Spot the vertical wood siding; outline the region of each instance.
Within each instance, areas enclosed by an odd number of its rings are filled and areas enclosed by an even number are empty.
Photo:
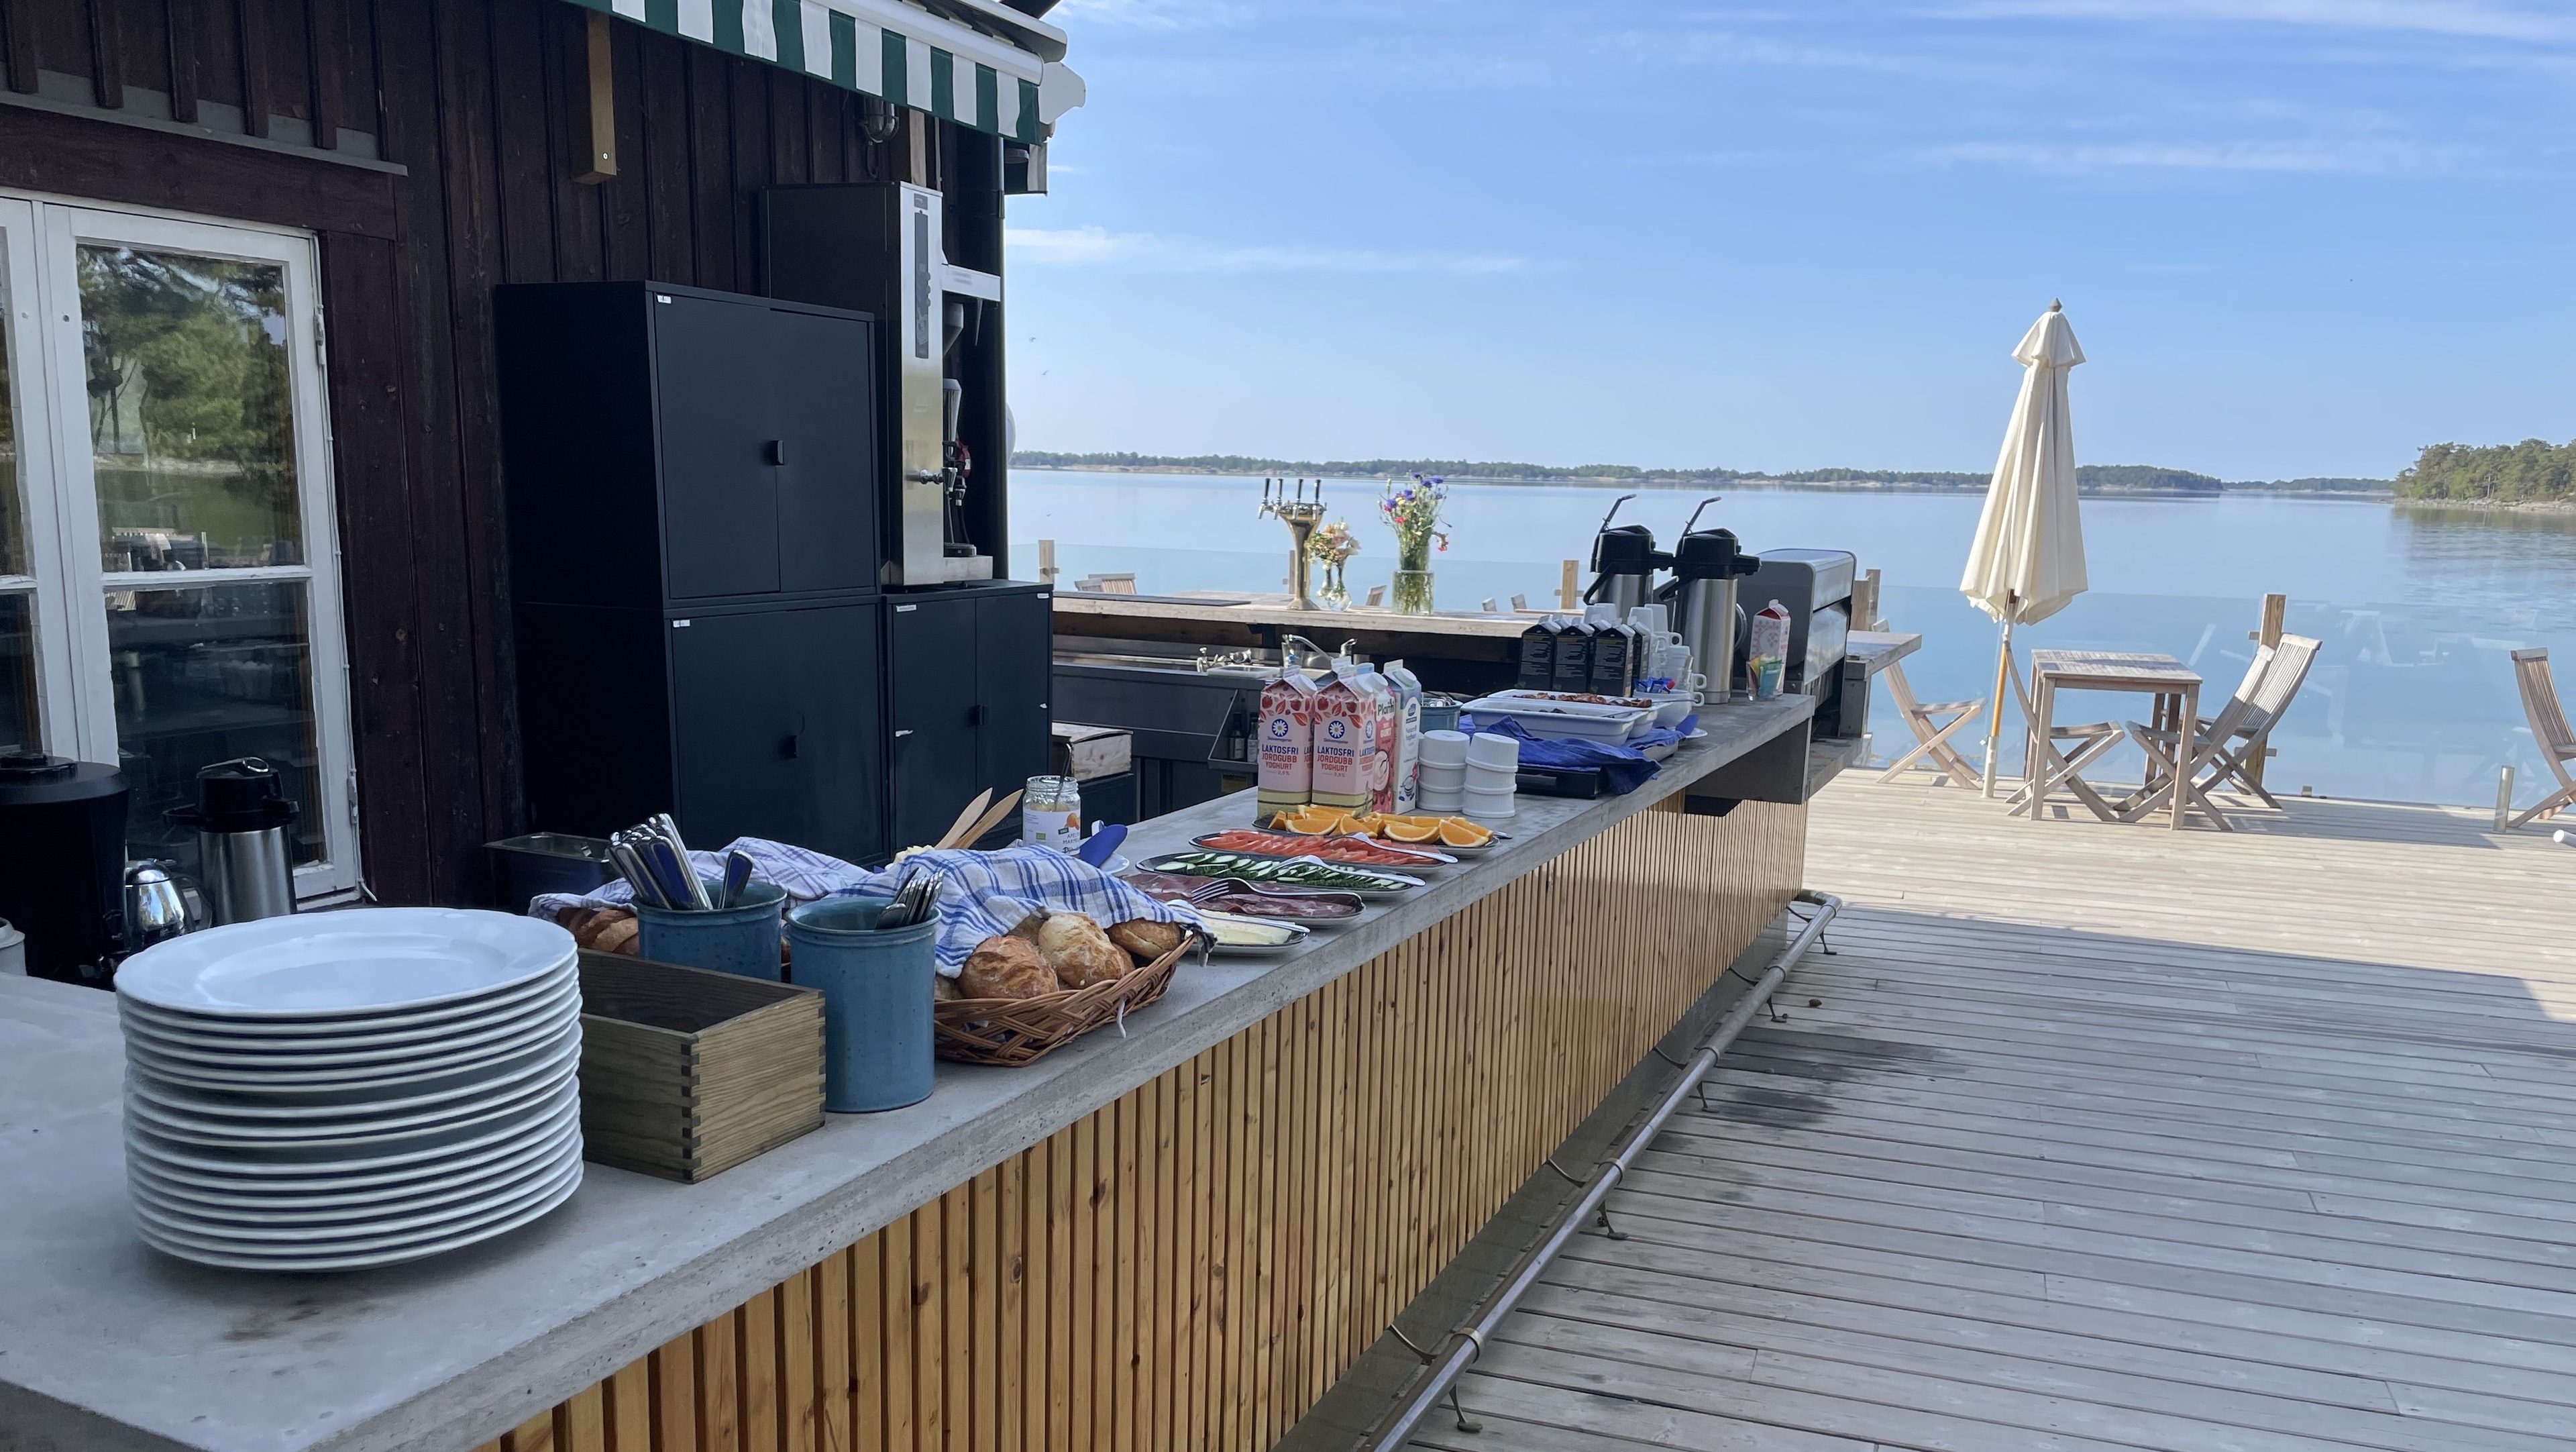
[[[478,1452],[930,1452],[1248,1452],[1268,1446],[1305,1412],[1788,902],[1803,868],[1804,808],[1745,803],[1723,819],[1650,810],[708,1324],[680,1337]]]
[[[0,84],[32,91],[38,69],[87,78],[99,104],[135,85],[167,94],[183,120],[201,100],[307,121],[327,146],[341,127],[376,135],[381,156],[409,169],[404,177],[18,108],[0,108],[0,185],[314,230],[321,249],[364,859],[370,885],[386,902],[459,901],[478,892],[482,844],[520,826],[491,319],[491,289],[504,282],[643,278],[753,292],[752,194],[763,185],[887,177],[896,149],[864,141],[849,97],[828,84],[623,24],[611,31],[620,174],[601,185],[579,185],[587,120],[583,10],[559,0],[0,0]]]

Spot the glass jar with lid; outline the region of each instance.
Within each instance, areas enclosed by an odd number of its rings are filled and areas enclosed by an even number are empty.
[[[1071,776],[1043,775],[1027,779],[1022,799],[1023,827],[1021,845],[1046,845],[1072,855],[1081,845],[1084,835],[1078,779]]]

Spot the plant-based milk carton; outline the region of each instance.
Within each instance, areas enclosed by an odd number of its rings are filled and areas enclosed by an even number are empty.
[[[1376,765],[1377,699],[1354,665],[1337,662],[1333,678],[1322,686],[1315,699],[1313,747],[1312,801],[1355,812],[1370,809],[1373,799],[1371,776]]]
[[[1417,677],[1399,661],[1388,664],[1384,677],[1398,690],[1400,718],[1395,738],[1392,770],[1393,798],[1392,810],[1401,814],[1414,813],[1418,800],[1418,771],[1422,725],[1423,690]]]
[[[1264,820],[1279,811],[1293,811],[1313,801],[1317,686],[1305,672],[1291,667],[1266,684],[1261,692],[1258,725],[1257,815]]]
[[[1368,773],[1371,812],[1384,813],[1394,811],[1395,795],[1394,770],[1399,753],[1402,714],[1400,689],[1374,666],[1360,666],[1360,685],[1370,696],[1373,713],[1371,739],[1375,754]]]

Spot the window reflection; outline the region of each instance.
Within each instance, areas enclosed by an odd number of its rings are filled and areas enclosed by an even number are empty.
[[[283,774],[300,813],[293,830],[296,863],[321,861],[324,845],[305,589],[301,582],[260,583],[108,592],[107,599],[111,668],[122,762],[131,793],[129,848],[135,856],[174,857],[194,870],[194,833],[166,826],[163,812],[193,802],[198,769],[243,756],[263,757]]]
[[[37,750],[40,739],[36,718],[37,704],[32,601],[29,593],[0,593],[0,755]]]
[[[0,576],[28,574],[23,502],[20,496],[17,437],[15,428],[13,378],[6,321],[10,314],[10,298],[6,267],[0,267]]]
[[[303,564],[296,504],[284,269],[279,266],[109,245],[83,245],[77,250],[84,355],[104,568],[112,572]]]

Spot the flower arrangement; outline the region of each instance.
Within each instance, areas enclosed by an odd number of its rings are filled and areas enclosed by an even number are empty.
[[[1329,609],[1344,609],[1348,607],[1349,595],[1344,573],[1345,564],[1362,549],[1346,520],[1338,520],[1317,529],[1308,541],[1307,552],[1310,558],[1324,566],[1324,581],[1317,593],[1317,599]]]
[[[1329,567],[1341,567],[1360,551],[1361,547],[1346,520],[1337,520],[1317,529],[1308,542],[1308,554],[1312,559]]]
[[[1397,534],[1398,558],[1393,580],[1395,609],[1404,613],[1428,613],[1433,609],[1430,555],[1435,546],[1444,552],[1448,545],[1446,533],[1439,528],[1439,515],[1448,493],[1444,478],[1415,473],[1407,483],[1389,482],[1380,500],[1381,514]]]
[[[1429,549],[1434,543],[1444,552],[1448,542],[1445,532],[1439,529],[1439,513],[1448,495],[1444,477],[1416,474],[1400,486],[1391,480],[1379,501],[1382,515],[1397,534],[1400,555],[1408,559],[1420,558],[1424,564],[1398,566],[1402,568],[1426,568]]]

